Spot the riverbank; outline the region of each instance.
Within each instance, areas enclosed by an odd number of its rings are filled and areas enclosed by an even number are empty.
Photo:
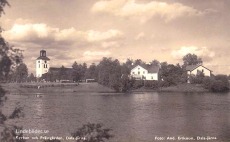
[[[9,93],[53,93],[57,92],[70,93],[80,92],[105,93],[115,93],[115,91],[114,90],[96,83],[8,83],[6,84],[1,84],[4,89]],[[205,89],[201,86],[199,85],[189,84],[185,83],[187,84],[181,84],[174,86],[166,87],[162,87],[158,89],[154,89],[143,87],[142,87],[138,89],[128,91],[130,92],[210,92],[209,90]]]
[[[3,88],[4,89],[9,93],[48,93],[61,92],[66,93],[83,92],[87,92],[106,93],[114,93],[115,91],[107,87],[101,85],[97,83],[8,83],[4,84],[1,84]]]
[[[166,87],[162,87],[158,89],[154,89],[143,87],[142,87],[138,89],[133,90],[130,92],[154,92],[152,91],[157,92],[210,92],[209,90],[205,89],[200,85],[189,84],[185,83],[186,84],[179,84],[175,86]]]

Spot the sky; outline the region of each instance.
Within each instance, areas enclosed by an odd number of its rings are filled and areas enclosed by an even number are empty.
[[[114,59],[118,59],[121,63],[125,62],[127,58],[140,59],[148,63],[155,59],[161,62],[166,61],[171,64],[182,63],[183,56],[189,53],[195,54],[203,59],[203,65],[213,71],[213,74],[230,74],[230,13],[230,0],[131,0],[9,0],[10,6],[5,8],[5,14],[1,16],[0,26],[4,29],[2,35],[8,43],[16,48],[23,49],[24,61],[28,68],[30,73],[35,73],[35,62],[39,55],[40,50],[47,50],[47,55],[51,60],[51,67],[60,67],[63,65],[70,68],[75,61],[79,64],[86,62],[88,66],[94,63],[99,63],[103,57],[111,57]]]

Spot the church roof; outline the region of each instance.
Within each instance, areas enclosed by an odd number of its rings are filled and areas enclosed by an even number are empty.
[[[51,60],[47,57],[45,56],[41,56],[37,58],[37,60],[41,59],[42,60]]]

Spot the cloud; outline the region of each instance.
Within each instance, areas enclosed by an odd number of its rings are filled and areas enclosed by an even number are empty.
[[[54,32],[55,34],[58,30],[57,28],[53,28],[49,27],[45,24],[26,24],[22,25],[18,24],[14,24],[12,28],[13,29],[7,30],[9,31],[4,31],[2,34],[6,39],[10,41],[23,42],[37,42],[41,41],[46,43],[48,42],[52,42],[54,39]]]
[[[200,11],[188,6],[183,5],[179,3],[168,4],[164,2],[160,2],[154,1],[144,4],[140,4],[136,3],[136,0],[114,0],[106,1],[108,0],[103,0],[95,3],[91,9],[92,13],[108,13],[116,16],[127,17],[135,17],[137,18],[143,23],[149,20],[153,17],[158,16],[162,18],[167,22],[175,19],[180,17],[195,16],[201,16],[205,14],[210,13],[216,12],[216,11],[209,9],[205,10],[204,12]]]
[[[124,34],[120,31],[114,29],[110,29],[112,30],[109,30],[105,32],[103,32],[91,30],[87,32],[87,37],[88,41],[92,42],[93,41],[97,41],[110,40],[116,38],[117,38],[123,35]]]
[[[172,58],[177,60],[181,60],[185,55],[189,53],[194,54],[195,54],[199,57],[201,57],[203,61],[208,61],[212,60],[212,59],[215,55],[215,53],[211,51],[206,47],[198,47],[192,46],[188,47],[184,46],[182,47],[178,50],[173,50],[171,53]]]
[[[82,54],[85,56],[106,56],[112,54],[108,51],[103,52],[93,51],[95,52],[90,51],[86,51]]]
[[[85,62],[89,62],[90,60],[91,64],[93,62],[97,62],[101,60],[103,56],[104,57],[105,57],[112,54],[110,53],[112,52],[106,51],[85,51],[83,54],[83,56],[81,60]]]
[[[70,45],[78,43],[86,43],[97,42],[101,42],[109,40],[115,40],[119,38],[124,34],[120,31],[115,29],[111,29],[104,32],[92,30],[84,31],[78,31],[74,28],[72,27],[68,29],[65,29],[61,30],[58,28],[50,27],[43,23],[39,24],[14,24],[12,28],[9,30],[2,33],[3,37],[5,37],[7,41],[26,43],[24,42],[31,43],[35,43],[41,45],[45,45],[53,43],[57,43],[65,45]]]
[[[118,42],[114,41],[110,42],[103,42],[102,45],[103,48],[108,48],[117,47],[115,48],[120,47],[120,44]]]
[[[139,33],[135,38],[135,40],[138,40],[145,37],[145,33],[143,32]]]

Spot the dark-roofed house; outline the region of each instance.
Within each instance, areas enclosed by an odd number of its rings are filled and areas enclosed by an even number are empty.
[[[186,66],[186,69],[188,77],[189,78],[190,75],[196,75],[202,72],[205,76],[209,76],[210,78],[212,71],[211,70],[207,68],[200,64],[201,65],[190,65]],[[188,79],[188,83],[190,83],[189,80],[190,79]]]
[[[132,67],[131,71],[130,76],[135,78],[136,80],[140,79],[147,80],[157,80],[158,82],[159,74],[159,67],[154,65],[142,64],[144,65],[137,65]]]

